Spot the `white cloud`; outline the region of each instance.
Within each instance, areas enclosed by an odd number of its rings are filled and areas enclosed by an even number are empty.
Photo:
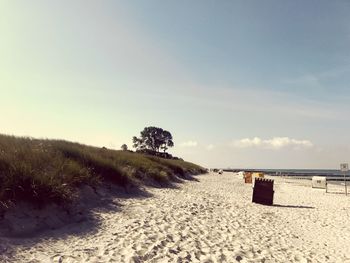
[[[247,138],[242,139],[237,141],[235,141],[234,145],[241,148],[252,147],[256,146],[260,146],[262,144],[262,140],[260,138],[256,137],[255,137],[251,139]]]
[[[250,148],[252,147],[270,149],[276,149],[276,150],[287,147],[294,147],[295,149],[302,148],[309,148],[313,146],[312,142],[308,140],[299,140],[287,137],[275,137],[270,139],[266,139],[264,140],[258,137],[255,137],[251,139],[250,138],[246,138],[239,140],[235,141],[233,145],[236,147],[241,148]]]
[[[206,149],[209,151],[213,149],[214,147],[214,145],[212,144],[210,144],[206,146]]]
[[[195,147],[199,144],[197,143],[199,142],[190,140],[185,142],[184,142],[179,145],[182,147]]]

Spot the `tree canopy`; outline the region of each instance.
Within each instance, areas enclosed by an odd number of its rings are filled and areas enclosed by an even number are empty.
[[[146,127],[140,132],[140,136],[138,139],[135,135],[133,138],[133,147],[140,151],[145,150],[150,150],[155,152],[159,152],[161,150],[165,153],[168,148],[174,146],[174,144],[172,136],[170,132],[157,127],[149,126],[151,127]]]
[[[128,149],[127,145],[125,144],[124,143],[121,147],[121,148],[123,151],[127,151]]]

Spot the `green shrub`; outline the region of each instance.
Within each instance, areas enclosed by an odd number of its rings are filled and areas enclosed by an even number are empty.
[[[122,186],[145,183],[149,180],[154,180],[161,183],[172,181],[176,176],[182,177],[186,174],[195,174],[204,173],[205,169],[197,165],[179,160],[174,160],[125,151],[111,150],[83,145],[60,140],[42,140],[0,135],[0,207],[20,201],[26,201],[41,205],[53,202],[57,203],[71,201],[77,194],[76,188],[82,185],[96,186],[102,182],[109,182]]]

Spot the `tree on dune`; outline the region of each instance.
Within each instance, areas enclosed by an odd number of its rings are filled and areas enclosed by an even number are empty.
[[[128,150],[128,146],[125,144],[124,143],[121,147],[121,148],[123,151],[127,151]]]
[[[157,127],[149,126],[151,127],[146,127],[140,132],[140,136],[139,138],[135,136],[133,138],[133,147],[138,151],[150,151],[158,153],[161,150],[165,153],[169,148],[174,146],[173,138],[170,132]]]

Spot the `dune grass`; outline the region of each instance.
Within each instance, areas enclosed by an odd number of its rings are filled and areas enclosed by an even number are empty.
[[[73,200],[77,194],[77,188],[83,185],[88,185],[94,187],[102,183],[107,182],[121,186],[146,184],[151,181],[161,183],[169,182],[178,177],[182,177],[187,174],[197,174],[204,173],[206,169],[194,164],[179,160],[171,160],[125,151],[120,151],[98,148],[60,140],[46,140],[0,135],[0,206],[6,207],[20,201],[26,201],[41,205],[66,202]]]

